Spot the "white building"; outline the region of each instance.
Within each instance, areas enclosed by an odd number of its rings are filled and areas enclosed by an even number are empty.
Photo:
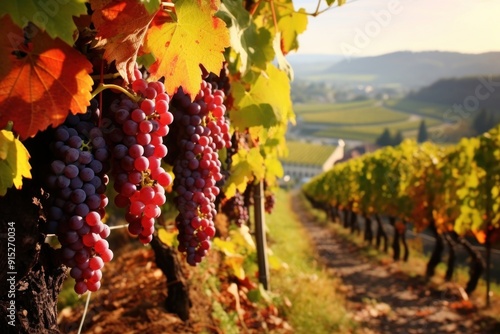
[[[344,157],[344,142],[340,141],[338,146],[326,145],[297,141],[288,141],[287,144],[289,152],[288,156],[281,159],[284,171],[284,180],[304,181],[328,170],[333,167],[334,163]]]

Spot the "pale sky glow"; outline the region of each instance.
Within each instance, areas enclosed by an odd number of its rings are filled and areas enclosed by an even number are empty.
[[[466,53],[477,53],[500,50],[500,0],[348,0],[346,5],[332,9],[316,17],[309,17],[308,30],[299,37],[300,48],[298,54],[344,54],[349,53],[355,56],[377,55],[400,50],[421,51],[427,50],[456,51]],[[304,7],[309,12],[313,12],[317,4],[316,0],[300,0],[295,2],[297,8]],[[376,13],[384,13],[377,17]]]

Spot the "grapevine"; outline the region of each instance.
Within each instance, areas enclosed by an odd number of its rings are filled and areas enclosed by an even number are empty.
[[[72,1],[69,5],[27,6],[20,11],[17,4],[5,7],[0,16],[0,34],[2,38],[0,88],[0,205],[10,192],[18,193],[27,177],[42,192],[32,201],[40,204],[39,216],[4,218],[23,221],[32,231],[41,231],[33,240],[45,240],[46,234],[57,236],[60,245],[46,243],[32,251],[36,259],[37,276],[17,277],[16,285],[33,287],[33,280],[58,282],[42,291],[27,291],[17,306],[28,311],[15,314],[26,333],[35,328],[56,328],[57,312],[44,316],[55,303],[66,267],[76,283],[74,289],[79,294],[100,289],[103,265],[114,257],[108,242],[113,219],[107,219],[116,212],[108,207],[108,196],[113,199],[112,204],[121,208],[130,233],[146,244],[152,241],[162,209],[173,203],[178,207],[179,250],[185,253],[189,264],[195,265],[206,255],[215,232],[213,222],[216,212],[215,201],[225,193],[230,199],[238,189],[241,194],[248,182],[276,178],[281,168],[275,163],[282,149],[287,124],[293,117],[290,99],[289,68],[282,59],[277,66],[272,61],[297,48],[297,35],[305,29],[308,17],[300,16],[293,25],[286,23],[292,13],[298,12],[292,2],[284,3],[275,10],[265,1],[254,7],[240,2],[202,1],[196,2],[180,0],[171,2],[124,0],[114,1]],[[30,159],[31,150],[41,148],[50,136],[50,153],[39,159]],[[47,305],[33,313],[30,301],[41,295],[47,296]],[[236,47],[229,34],[250,37],[243,47]],[[239,134],[244,134],[253,145],[240,152]],[[249,167],[245,159],[251,150],[255,164]],[[232,21],[243,18],[252,24],[244,25]],[[44,24],[45,13],[56,19]],[[173,184],[174,200],[167,200]],[[258,116],[263,107],[267,113],[263,118]]]

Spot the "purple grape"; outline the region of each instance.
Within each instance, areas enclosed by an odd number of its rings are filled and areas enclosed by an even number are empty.
[[[83,181],[78,177],[74,177],[76,178],[71,179],[70,184],[70,188],[74,190],[74,189],[78,189],[82,188],[83,184]]]
[[[82,187],[82,189],[85,193],[88,197],[96,192],[95,190],[96,190],[95,186],[90,183],[85,183]]]
[[[72,179],[76,177],[79,173],[79,170],[77,166],[75,165],[67,165],[64,169],[64,175],[70,179]]]
[[[95,174],[93,170],[91,168],[85,167],[80,172],[80,178],[85,182],[89,182],[94,178]]]
[[[89,167],[93,170],[94,174],[97,174],[101,172],[103,168],[103,166],[101,162],[97,160],[93,160],[89,165]]]
[[[75,162],[78,160],[80,153],[81,152],[77,149],[73,148],[69,148],[66,152],[64,156],[64,160],[66,164],[74,163]]]
[[[57,175],[62,174],[66,166],[67,165],[63,162],[59,160],[54,160],[51,164],[51,169],[53,173]]]
[[[83,203],[81,203],[77,205],[75,209],[75,214],[82,216],[86,216],[90,211],[90,210],[87,204]]]
[[[92,154],[88,151],[81,151],[80,154],[78,162],[83,165],[89,164],[92,160],[93,159]]]
[[[69,136],[69,134],[66,128],[67,127],[59,127],[55,132],[55,136],[56,140],[64,142],[64,141],[68,140]]]
[[[68,145],[72,148],[79,149],[82,145],[82,139],[77,135],[70,137],[68,141]]]
[[[79,204],[84,202],[86,198],[86,194],[84,190],[80,189],[75,189],[72,193],[70,197],[72,202],[75,204]]]

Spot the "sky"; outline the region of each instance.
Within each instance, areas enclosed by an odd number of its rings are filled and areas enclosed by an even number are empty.
[[[451,51],[466,53],[479,53],[491,51],[500,51],[500,0],[348,0],[345,5],[331,9],[316,17],[309,16],[307,31],[299,36],[299,54],[333,54],[349,56],[362,56],[377,55],[401,50],[418,51],[430,50]],[[294,0],[296,8],[304,7],[309,12],[314,12],[318,0]],[[322,9],[326,6],[323,0]]]

